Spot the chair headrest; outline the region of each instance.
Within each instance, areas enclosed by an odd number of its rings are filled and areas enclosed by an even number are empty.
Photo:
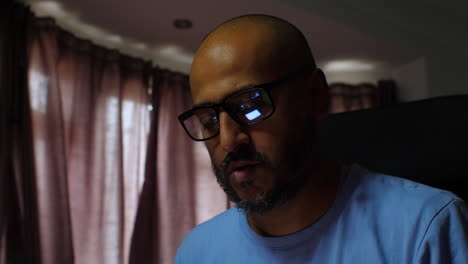
[[[322,147],[331,158],[339,160],[345,163],[356,163],[373,170],[422,182],[430,185],[459,183],[468,177],[468,95],[455,95],[397,104],[380,108],[333,114],[326,119],[319,122],[319,134]]]

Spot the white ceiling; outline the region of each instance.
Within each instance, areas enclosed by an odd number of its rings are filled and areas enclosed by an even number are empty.
[[[202,38],[217,25],[235,16],[251,13],[261,13],[274,15],[290,21],[303,31],[319,64],[324,67],[338,63],[346,62],[357,70],[367,70],[371,68],[390,69],[421,56],[416,52],[403,49],[376,37],[314,13],[308,10],[296,7],[280,0],[239,0],[235,1],[203,0],[192,1],[188,0],[97,0],[59,0],[55,1],[23,0],[31,5],[36,14],[43,16],[53,16],[60,25],[82,37],[91,38],[96,43],[121,50],[132,55],[153,60],[155,64],[175,70],[188,73],[191,60]],[[176,29],[173,25],[173,19],[185,18],[192,20],[193,28],[186,30]]]

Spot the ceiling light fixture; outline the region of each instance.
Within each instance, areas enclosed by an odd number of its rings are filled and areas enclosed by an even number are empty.
[[[174,26],[178,29],[188,29],[192,27],[192,22],[188,19],[175,19],[173,23]]]
[[[352,71],[364,71],[371,70],[375,68],[375,65],[371,63],[365,61],[359,60],[336,60],[334,61],[330,61],[324,65],[323,70],[326,72],[333,72]]]
[[[194,54],[191,53],[181,47],[177,45],[164,45],[166,46],[161,46],[157,48],[155,50],[157,54],[162,56],[166,58],[169,58],[176,61],[187,64],[191,64],[193,60]]]

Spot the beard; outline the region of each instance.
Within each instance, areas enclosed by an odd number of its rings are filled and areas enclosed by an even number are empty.
[[[237,208],[247,215],[252,214],[257,214],[261,215],[280,207],[292,198],[296,196],[304,187],[309,177],[306,169],[311,167],[311,162],[317,159],[311,158],[311,150],[314,149],[310,140],[304,140],[304,137],[296,137],[292,136],[288,142],[283,142],[283,150],[278,160],[272,160],[262,153],[253,151],[247,146],[239,146],[238,151],[228,153],[226,157],[218,168],[212,161],[212,167],[218,183],[226,194],[229,200],[235,203]],[[254,199],[242,199],[236,192],[230,183],[230,175],[228,175],[228,168],[231,161],[247,160],[260,162],[259,166],[265,169],[271,173],[272,181],[272,187],[268,190],[259,192]],[[240,187],[247,187],[252,182],[243,182]],[[304,130],[309,132],[312,130]]]

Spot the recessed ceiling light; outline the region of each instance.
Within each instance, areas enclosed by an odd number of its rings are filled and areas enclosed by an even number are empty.
[[[173,23],[174,26],[178,29],[188,29],[192,27],[192,22],[188,19],[175,19]]]

